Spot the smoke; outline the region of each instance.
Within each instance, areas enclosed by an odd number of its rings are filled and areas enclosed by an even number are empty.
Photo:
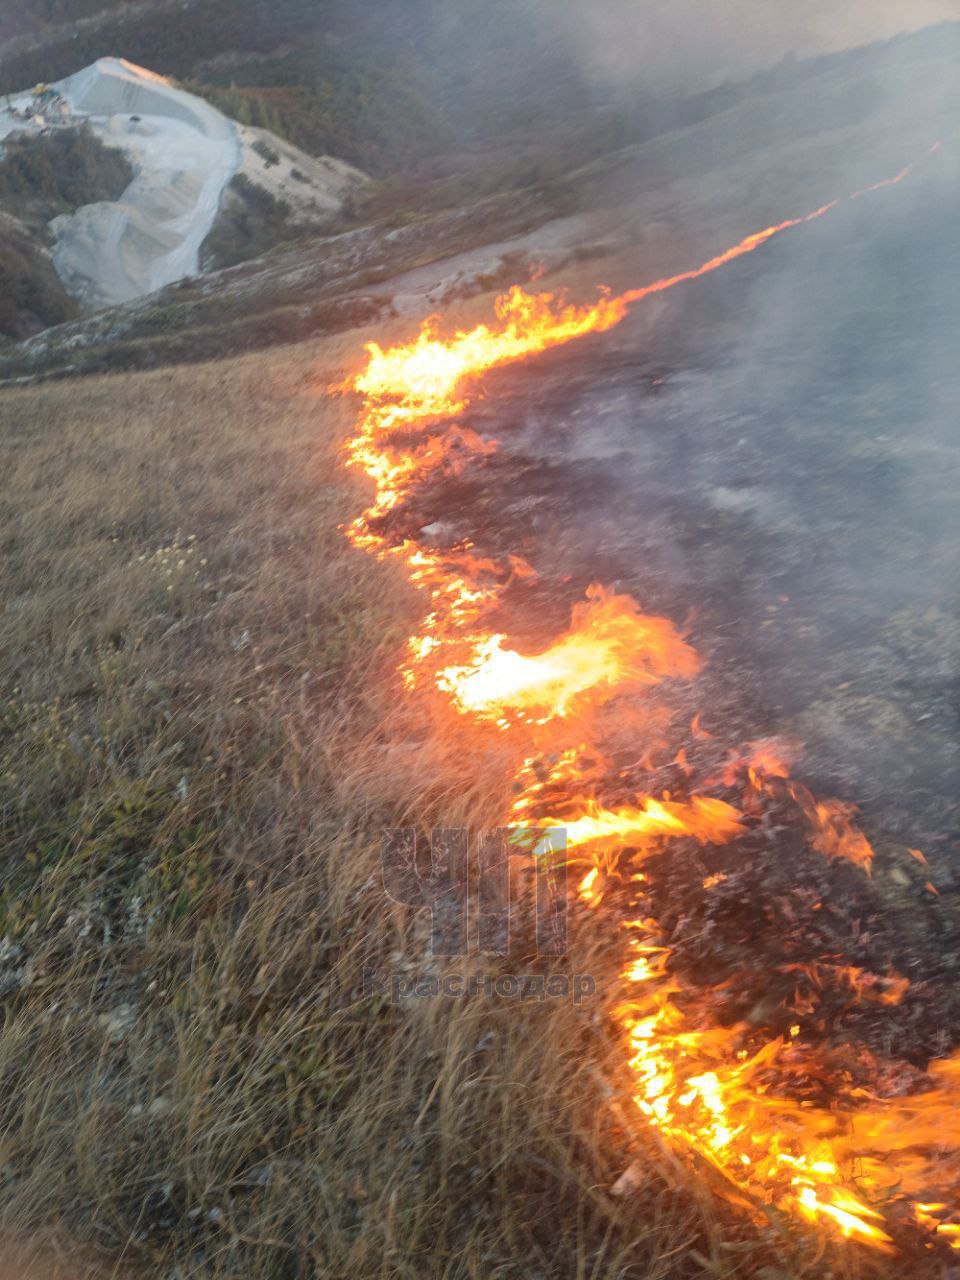
[[[960,18],[959,0],[915,0],[908,6],[900,0],[796,0],[590,0],[549,0],[550,19],[574,39],[582,54],[588,74],[600,82],[618,85],[642,84],[651,89],[702,82],[708,86],[774,64],[787,55],[808,56],[831,52],[888,38],[938,22]]]
[[[622,289],[696,266],[750,233],[839,199],[828,216],[797,228],[727,268],[650,302],[582,358],[565,383],[549,364],[533,394],[525,450],[569,459],[573,477],[568,512],[586,568],[599,558],[647,610],[675,617],[697,610],[696,647],[712,658],[708,671],[738,670],[761,712],[744,706],[745,724],[807,742],[804,772],[817,789],[864,803],[877,827],[934,852],[950,839],[960,778],[960,609],[956,335],[958,330],[956,209],[960,188],[958,53],[960,25],[793,73],[788,69],[723,97],[723,109],[680,129],[666,130],[589,172],[609,219],[637,238],[632,257],[596,267],[596,277]],[[958,16],[954,4],[895,6],[877,0],[831,9],[824,4],[647,3],[595,0],[588,12],[563,11],[590,66],[607,77],[631,75],[638,87],[701,67],[704,81],[776,61],[791,49],[805,54],[890,36],[908,21]],[[851,201],[843,199],[909,167],[909,177]]]

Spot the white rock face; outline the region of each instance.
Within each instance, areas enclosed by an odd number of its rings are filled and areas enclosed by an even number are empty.
[[[292,219],[309,222],[319,216],[340,211],[347,196],[371,181],[367,175],[346,162],[326,156],[314,157],[263,129],[238,125],[243,154],[240,171],[252,182],[289,205]]]
[[[198,252],[214,221],[226,186],[242,164],[242,149],[235,124],[204,101],[173,86],[166,79],[121,59],[105,58],[52,86],[68,104],[72,119],[85,119],[106,144],[125,151],[136,174],[118,202],[91,204],[52,222],[56,237],[54,265],[67,286],[88,308],[126,302],[198,271]]]
[[[336,213],[351,193],[370,180],[354,167],[329,157],[313,157],[264,130],[240,126],[205,101],[179,89],[162,76],[119,58],[104,58],[39,93],[31,91],[0,98],[0,140],[14,132],[38,134],[48,128],[73,127],[85,120],[104,143],[126,153],[136,176],[118,200],[87,205],[50,223],[55,235],[54,264],[67,289],[90,310],[127,302],[199,272],[199,251],[216,218],[228,183],[238,173],[288,205],[293,223],[310,224]]]

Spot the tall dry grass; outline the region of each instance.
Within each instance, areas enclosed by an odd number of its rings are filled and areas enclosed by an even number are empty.
[[[614,1098],[620,1053],[604,1022],[616,961],[601,917],[581,922],[565,968],[598,978],[595,1001],[424,998],[396,1004],[364,988],[364,971],[405,972],[423,962],[424,920],[387,904],[378,875],[379,834],[384,825],[482,822],[503,809],[499,765],[450,752],[398,694],[391,665],[419,605],[391,573],[346,546],[336,528],[359,503],[336,455],[353,407],[322,392],[355,356],[351,339],[212,365],[0,393],[5,473],[0,505],[3,575],[0,615],[0,807],[3,829],[0,967],[4,1015],[0,1035],[0,1228],[47,1276],[95,1255],[109,1275],[258,1280],[305,1276],[590,1279],[872,1274],[883,1265],[838,1251],[825,1262],[819,1241],[760,1229],[718,1209],[704,1183],[628,1123]],[[634,1159],[640,1172],[631,1195],[615,1198],[610,1186]]]

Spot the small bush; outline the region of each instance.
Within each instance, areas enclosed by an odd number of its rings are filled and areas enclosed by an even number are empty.
[[[280,157],[277,151],[262,139],[259,139],[253,143],[253,149],[264,161],[268,168],[278,165],[280,162]]]

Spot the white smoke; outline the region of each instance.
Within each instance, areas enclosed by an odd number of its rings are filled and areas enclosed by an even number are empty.
[[[640,84],[653,89],[679,84],[688,86],[698,81],[707,86],[774,64],[787,55],[807,56],[831,52],[888,38],[942,21],[960,19],[960,0],[844,0],[686,0],[548,0],[549,18],[577,40],[590,75],[603,82]]]

